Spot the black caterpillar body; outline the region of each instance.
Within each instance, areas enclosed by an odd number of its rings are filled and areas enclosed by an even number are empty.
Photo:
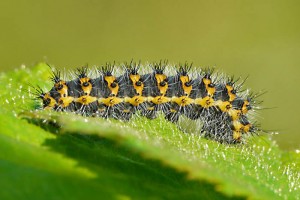
[[[36,88],[36,96],[43,101],[43,108],[58,111],[74,112],[89,116],[127,120],[137,113],[150,119],[156,118],[159,113],[163,113],[166,119],[172,122],[177,122],[180,116],[183,115],[192,120],[200,120],[202,124],[201,134],[220,142],[231,143],[241,143],[243,135],[256,133],[258,129],[248,117],[249,113],[255,111],[257,104],[255,100],[255,95],[249,94],[248,90],[241,91],[242,83],[238,83],[238,80],[221,75],[217,75],[210,69],[202,70],[199,68],[194,68],[190,65],[186,64],[171,67],[165,62],[154,63],[144,67],[137,63],[133,62],[119,66],[113,64],[108,64],[97,69],[98,74],[94,77],[90,76],[91,72],[86,66],[76,70],[74,80],[63,80],[60,71],[52,70],[52,80],[54,84],[53,88],[48,92],[44,92],[40,87]],[[152,71],[143,74],[139,74],[139,68],[147,68]],[[121,68],[125,68],[123,74],[115,75],[115,71]],[[171,68],[175,69],[175,74],[171,75],[166,74]],[[191,72],[191,69],[198,72]]]

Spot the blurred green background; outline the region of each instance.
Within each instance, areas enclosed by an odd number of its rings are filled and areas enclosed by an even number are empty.
[[[214,66],[228,74],[245,77],[249,75],[246,86],[256,91],[264,90],[268,92],[260,99],[264,100],[263,106],[270,109],[260,111],[257,117],[263,128],[267,130],[277,131],[281,134],[274,136],[282,148],[289,149],[300,148],[300,134],[297,126],[300,122],[300,94],[299,90],[300,82],[299,78],[300,66],[300,1],[250,0],[179,1],[159,0],[128,0],[87,0],[83,1],[69,0],[60,1],[56,0],[0,0],[0,55],[0,71],[7,71],[22,65],[31,66],[40,61],[45,61],[59,68],[68,68],[81,66],[87,63],[91,66],[103,64],[107,61],[123,62],[133,59],[145,61],[156,61],[162,59],[167,59],[172,63],[188,61],[203,67]]]

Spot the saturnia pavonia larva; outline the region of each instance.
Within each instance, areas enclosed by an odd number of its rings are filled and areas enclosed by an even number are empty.
[[[259,130],[251,118],[251,112],[255,112],[259,103],[256,99],[257,95],[252,94],[247,90],[242,90],[243,81],[236,80],[232,77],[228,77],[222,74],[214,73],[212,69],[204,69],[198,68],[186,63],[173,66],[161,61],[161,62],[142,65],[134,62],[126,63],[116,66],[115,63],[108,63],[104,66],[96,68],[96,74],[86,67],[78,68],[68,80],[64,80],[61,75],[60,71],[53,69],[51,79],[54,85],[49,92],[45,92],[39,87],[35,88],[35,96],[43,101],[43,109],[49,109],[57,111],[73,112],[88,116],[119,119],[127,122],[135,113],[153,120],[159,113],[163,113],[166,119],[175,123],[178,121],[179,117],[183,115],[192,120],[200,120],[202,125],[200,131],[205,137],[213,139],[223,143],[241,143],[244,135],[255,134]]]

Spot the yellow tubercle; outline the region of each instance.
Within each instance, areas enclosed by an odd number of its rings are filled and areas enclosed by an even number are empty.
[[[186,83],[190,81],[188,76],[180,76],[180,80],[182,84],[182,88],[184,91],[186,95],[190,95],[190,94],[192,90],[192,85],[188,86],[186,86]]]
[[[251,105],[249,104],[251,103],[247,100],[245,100],[243,105],[242,108],[242,113],[245,114],[249,111],[248,110],[247,106]]]
[[[57,104],[56,100],[52,97],[51,97],[50,93],[46,93],[43,98],[43,100],[47,100],[51,102],[47,103],[49,104],[45,106],[44,109],[53,109],[56,105]]]
[[[101,103],[105,104],[105,105],[110,107],[120,103],[124,101],[124,99],[116,97],[110,97],[106,98],[101,98],[97,101],[101,104]]]
[[[232,122],[233,127],[235,131],[241,131],[243,129],[243,125],[237,120],[236,120]]]
[[[214,106],[214,101],[212,97],[208,96],[207,96],[203,98],[198,98],[194,100],[194,103],[201,106],[201,107],[208,108],[212,106]]]
[[[239,119],[242,114],[243,113],[239,110],[234,109],[230,109],[228,112],[228,113],[232,120],[236,120]]]
[[[202,81],[204,84],[205,85],[207,85],[211,83],[211,79],[205,78],[203,78]]]
[[[168,83],[165,81],[167,77],[165,74],[155,74],[156,82],[157,82],[157,86],[160,91],[160,94],[164,96],[166,94],[168,87]],[[160,84],[163,83],[165,84]]]
[[[150,111],[154,110],[154,107],[153,106],[149,107],[146,109]]]
[[[215,102],[215,105],[219,107],[219,109],[223,112],[228,112],[232,107],[231,103],[228,101],[223,101],[219,100]]]
[[[212,97],[214,94],[216,90],[215,87],[211,87],[208,85],[206,85],[207,94]]]
[[[65,108],[69,106],[73,101],[74,99],[74,97],[69,96],[67,97],[62,97],[58,100],[58,104],[60,107]]]
[[[85,96],[82,96],[78,98],[77,97],[74,101],[77,103],[79,103],[83,105],[87,105],[96,101],[98,100],[96,99],[98,98],[87,95],[83,95]]]
[[[244,133],[248,133],[250,131],[251,125],[250,123],[246,125],[244,125],[239,121],[237,120],[232,122],[234,129],[234,131],[242,132]]]
[[[142,94],[142,92],[144,88],[144,84],[141,80],[140,82],[140,75],[138,74],[135,75],[131,74],[130,73],[130,77],[129,75],[131,81],[132,81],[133,86],[137,94],[141,96]]]
[[[163,96],[157,96],[155,97],[148,97],[147,99],[150,103],[150,101],[155,104],[156,104],[156,105],[165,103],[170,102],[171,99],[167,97]]]
[[[236,94],[233,94],[232,92],[234,89],[232,86],[227,84],[226,86],[227,92],[229,96],[229,101],[231,102],[236,98]]]
[[[81,87],[84,92],[85,95],[90,95],[90,93],[92,89],[92,84],[90,82],[90,78],[86,77],[80,79],[80,83]]]
[[[239,141],[241,140],[241,132],[239,131],[233,131],[233,139]]]
[[[172,97],[172,102],[174,102],[180,106],[184,106],[192,104],[194,101],[194,100],[186,96],[181,96],[183,97]]]
[[[249,132],[252,125],[250,123],[248,124],[243,126],[243,131],[244,133],[248,133]]]
[[[117,95],[119,91],[119,85],[116,81],[116,78],[113,76],[105,76],[104,79],[107,83],[107,85],[110,91],[111,91],[111,95],[113,96],[117,96]]]
[[[137,106],[142,103],[145,102],[146,98],[142,96],[135,96],[131,98],[130,97],[126,97],[124,98],[124,102],[127,102],[134,106]]]
[[[67,97],[68,95],[68,88],[65,81],[60,81],[56,83],[55,84],[54,86],[56,90],[60,95],[62,97]]]

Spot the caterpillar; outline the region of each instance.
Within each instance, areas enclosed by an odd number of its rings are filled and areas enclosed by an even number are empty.
[[[192,120],[200,120],[202,125],[200,132],[206,137],[222,143],[230,143],[228,144],[241,143],[243,140],[243,136],[257,133],[259,129],[256,122],[252,122],[252,116],[259,107],[259,102],[255,99],[258,95],[242,89],[244,82],[222,74],[214,72],[212,68],[201,69],[186,63],[173,66],[169,65],[167,61],[156,62],[145,65],[131,61],[132,62],[119,65],[111,63],[96,68],[96,73],[87,67],[78,68],[73,74],[69,81],[62,78],[61,71],[51,68],[51,79],[53,83],[53,87],[46,93],[40,86],[35,88],[36,99],[42,100],[43,109],[64,112],[74,112],[86,116],[107,118],[111,118],[128,121],[135,113],[153,120],[161,112],[167,120],[174,123],[178,121],[180,116],[184,116]],[[140,74],[141,69],[145,72]]]

